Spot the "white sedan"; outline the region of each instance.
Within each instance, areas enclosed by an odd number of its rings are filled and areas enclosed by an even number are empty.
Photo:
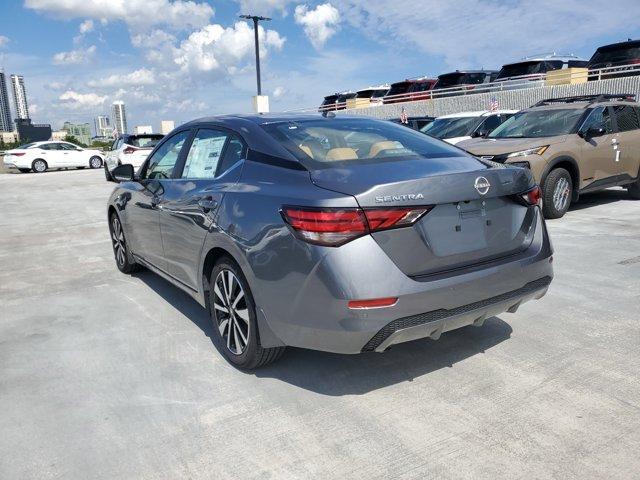
[[[31,171],[41,173],[49,169],[68,168],[101,168],[104,160],[103,155],[99,150],[85,149],[68,142],[60,141],[45,141],[26,144],[19,148],[6,151],[3,161],[5,167],[18,169],[24,173]]]

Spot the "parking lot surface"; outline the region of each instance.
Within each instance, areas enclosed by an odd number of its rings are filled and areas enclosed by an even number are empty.
[[[385,354],[344,356],[291,348],[280,362],[251,374],[239,371],[227,364],[213,347],[207,313],[185,294],[147,271],[129,277],[118,272],[113,259],[106,221],[106,200],[114,184],[105,183],[102,171],[81,171],[0,176],[0,478],[148,478],[383,478],[637,478],[640,467],[640,203],[628,200],[624,190],[614,189],[587,196],[564,217],[548,223],[555,249],[556,277],[547,296],[484,324],[444,334],[438,341],[423,340],[397,346]]]

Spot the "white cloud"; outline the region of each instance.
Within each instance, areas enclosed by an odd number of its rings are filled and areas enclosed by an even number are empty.
[[[272,95],[274,99],[278,99],[284,96],[287,92],[287,91],[284,87],[280,86],[278,86],[273,90]]]
[[[260,15],[264,16],[271,15],[276,12],[280,12],[283,16],[287,16],[287,6],[295,0],[239,0],[240,14]]]
[[[106,96],[101,96],[95,93],[89,93],[83,94],[72,90],[68,90],[60,95],[59,99],[63,104],[66,107],[73,110],[84,110],[103,105],[107,98]]]
[[[87,85],[92,88],[101,87],[119,87],[134,86],[151,85],[155,83],[155,76],[152,70],[142,68],[126,74],[115,74],[96,80],[89,81]]]
[[[1,35],[0,36],[0,48],[2,48],[6,46],[9,42],[9,41],[8,37]]]
[[[327,40],[336,33],[339,24],[341,20],[340,13],[334,6],[329,3],[318,5],[313,11],[306,5],[298,5],[295,9],[295,22],[302,25],[305,33],[311,42],[315,49],[319,49],[324,46]]]
[[[66,52],[59,52],[54,55],[52,60],[55,65],[71,65],[84,64],[89,62],[89,61],[95,53],[96,49],[96,45],[92,45],[86,49],[81,48],[74,50]]]
[[[243,60],[250,58],[254,51],[254,35],[253,31],[246,22],[238,22],[232,27],[225,28],[217,24],[208,25],[202,29],[191,34],[174,52],[174,61],[183,71],[200,72],[225,71],[230,74],[236,72]],[[258,33],[260,41],[261,55],[266,56],[270,50],[281,50],[286,40],[273,30],[265,30],[259,25]]]
[[[93,20],[89,19],[84,21],[80,24],[79,31],[79,33],[83,35],[90,32],[94,30],[94,25]]]
[[[158,25],[166,25],[176,29],[197,28],[207,24],[214,13],[213,7],[204,2],[199,2],[191,0],[129,0],[125,1],[121,0],[25,0],[25,7],[44,13],[48,13],[61,18],[80,18],[97,19],[104,23],[115,20],[123,21],[129,25],[137,28]]]
[[[494,68],[527,55],[553,51],[570,51],[602,36],[637,28],[637,17],[628,13],[639,9],[637,0],[619,0],[607,3],[607,15],[602,15],[602,2],[578,0],[540,0],[533,2],[526,0],[513,0],[505,3],[485,0],[448,1],[432,0],[405,0],[393,3],[386,0],[341,0],[340,9],[344,19],[374,41],[388,44],[393,48],[404,48],[423,53],[441,56],[450,69],[470,67]]]

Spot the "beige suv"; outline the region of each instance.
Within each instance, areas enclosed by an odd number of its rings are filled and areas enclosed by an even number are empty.
[[[634,102],[632,95],[593,95],[545,100],[514,115],[486,137],[460,142],[458,146],[479,157],[497,162],[529,168],[542,188],[543,196],[543,210],[546,218],[560,218],[565,214],[571,203],[577,201],[580,194],[615,186],[625,186],[633,199],[640,199],[640,104]]]

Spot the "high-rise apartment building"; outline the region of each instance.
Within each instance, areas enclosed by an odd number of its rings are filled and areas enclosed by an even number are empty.
[[[124,102],[120,101],[115,101],[112,105],[112,114],[111,119],[113,128],[115,128],[120,135],[127,133],[127,124],[125,106]]]
[[[76,124],[69,122],[65,122],[62,129],[67,132],[68,136],[73,136],[80,142],[85,145],[91,145],[91,132],[89,123]]]
[[[94,120],[95,133],[97,137],[112,137],[112,126],[111,128],[109,117],[105,115],[98,115]]]
[[[160,124],[160,133],[164,135],[166,135],[172,131],[175,127],[175,124],[173,120],[162,120]]]
[[[16,116],[14,117],[17,119],[30,119],[28,108],[28,103],[24,81],[24,77],[21,75],[11,74],[10,79],[12,87],[14,103]]]
[[[13,125],[11,119],[11,113],[9,104],[9,100],[7,88],[5,75],[4,71],[0,69],[0,132],[10,132],[14,130]]]

